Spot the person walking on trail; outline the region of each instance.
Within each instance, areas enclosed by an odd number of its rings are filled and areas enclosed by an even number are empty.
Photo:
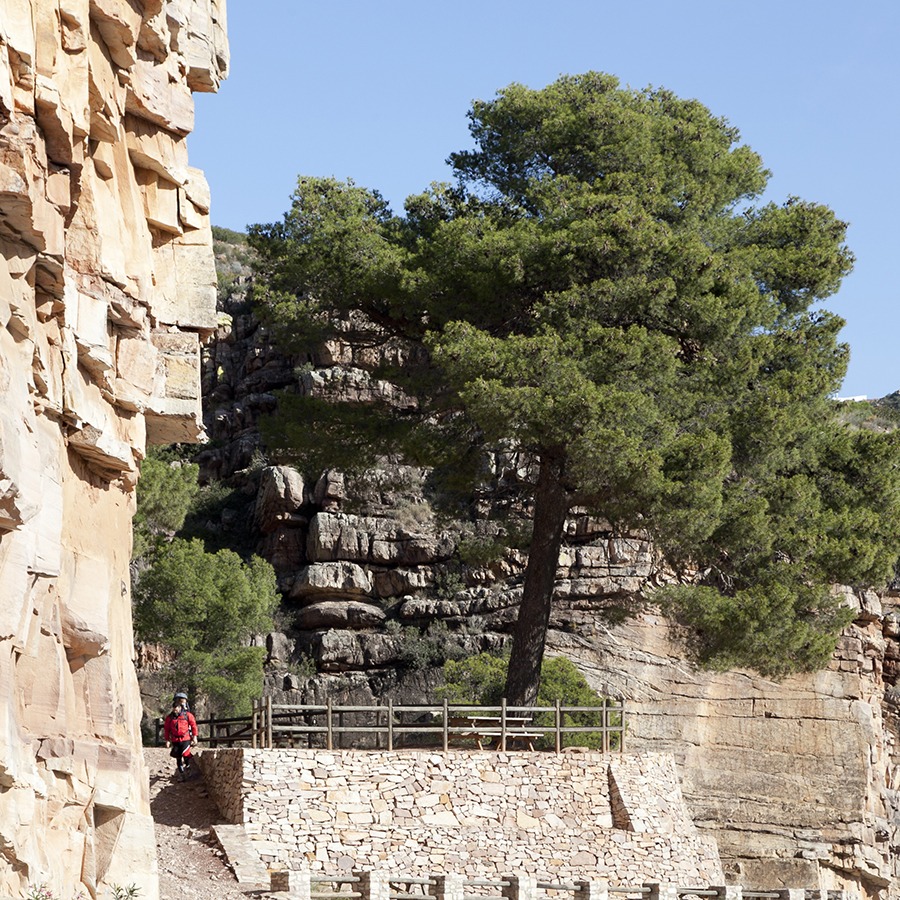
[[[186,709],[181,699],[177,696],[172,705],[172,710],[166,717],[164,723],[164,735],[167,748],[171,748],[169,753],[176,761],[178,772],[183,775],[189,772],[191,767],[191,747],[197,744],[198,730],[195,718],[190,711]]]

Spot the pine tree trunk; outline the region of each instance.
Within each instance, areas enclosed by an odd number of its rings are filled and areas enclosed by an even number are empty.
[[[532,541],[530,546],[522,599],[513,638],[513,643],[507,676],[505,694],[510,705],[529,706],[536,702],[540,680],[540,671],[549,623],[552,598],[563,532],[569,501],[563,480],[565,465],[565,459],[545,455],[541,459],[535,498]]]

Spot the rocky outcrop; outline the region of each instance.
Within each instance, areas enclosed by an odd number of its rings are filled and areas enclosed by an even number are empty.
[[[858,621],[845,632],[828,670],[773,682],[747,672],[703,673],[685,663],[685,635],[661,617],[647,612],[613,628],[603,627],[587,609],[558,608],[551,642],[553,651],[573,658],[595,687],[627,698],[629,748],[672,752],[682,775],[684,791],[699,826],[716,837],[728,877],[741,883],[859,889],[865,896],[895,895],[898,865],[897,725],[890,698],[893,690],[884,680],[881,661],[887,653],[884,627],[893,617],[883,615],[871,594],[860,604]]]
[[[900,685],[900,614],[890,597],[847,594],[858,613],[826,671],[773,682],[746,672],[708,673],[690,665],[690,635],[645,606],[641,596],[662,578],[650,545],[639,536],[614,536],[604,522],[573,515],[561,553],[548,651],[574,659],[595,689],[625,699],[629,720],[626,747],[671,753],[678,764],[686,797],[700,830],[715,837],[729,878],[753,887],[798,886],[859,890],[869,898],[900,894]],[[204,386],[217,401],[207,421],[220,446],[204,452],[203,468],[256,495],[257,549],[275,565],[295,628],[269,636],[268,690],[277,700],[338,703],[415,702],[435,698],[437,660],[503,647],[515,618],[525,560],[522,551],[502,549],[484,515],[504,504],[515,520],[518,485],[529,473],[514,455],[498,454],[475,505],[464,520],[441,520],[430,503],[427,473],[389,464],[364,482],[326,472],[316,483],[283,466],[253,467],[250,460],[260,452],[258,414],[274,405],[276,389],[312,391],[337,383],[334,366],[365,368],[373,352],[337,342],[308,357],[288,359],[278,353],[237,292],[225,301],[234,317],[208,351]]]
[[[209,192],[201,172],[188,166],[185,137],[193,128],[193,90],[215,90],[227,67],[224,0],[5,0],[0,22],[0,592],[0,895],[20,895],[43,882],[57,897],[106,890],[110,884],[135,884],[147,900],[157,897],[155,852],[139,726],[140,701],[133,667],[129,575],[134,487],[146,444],[196,440],[200,435],[200,348],[216,325],[215,279],[208,217]]]

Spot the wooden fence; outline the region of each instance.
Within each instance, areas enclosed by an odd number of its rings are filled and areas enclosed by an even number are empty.
[[[350,746],[392,750],[401,748],[438,747],[445,751],[452,748],[534,749],[536,745],[559,751],[565,746],[591,736],[590,744],[605,752],[624,749],[625,723],[624,704],[620,701],[606,701],[602,707],[563,707],[559,701],[552,707],[512,707],[504,701],[493,707],[444,703],[440,705],[403,705],[389,702],[383,706],[338,706],[328,702],[323,705],[285,705],[272,703],[269,697],[254,704],[251,727],[253,747],[299,746],[323,746],[328,749]]]
[[[559,752],[566,746],[584,744],[605,752],[624,750],[626,724],[623,701],[606,700],[601,707],[562,706],[558,700],[553,707],[512,707],[504,699],[498,707],[450,704],[430,705],[402,705],[389,702],[382,706],[343,706],[330,703],[298,705],[274,704],[269,696],[254,702],[251,717],[197,719],[201,742],[212,747],[228,746],[387,749],[411,748],[528,750],[547,749]],[[163,719],[157,719],[156,742],[161,743]]]

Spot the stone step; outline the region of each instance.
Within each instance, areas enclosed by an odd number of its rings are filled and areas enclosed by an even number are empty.
[[[250,886],[269,886],[270,877],[268,870],[259,857],[242,825],[217,824],[209,826],[211,833],[223,851],[228,865],[232,870],[239,884]]]

